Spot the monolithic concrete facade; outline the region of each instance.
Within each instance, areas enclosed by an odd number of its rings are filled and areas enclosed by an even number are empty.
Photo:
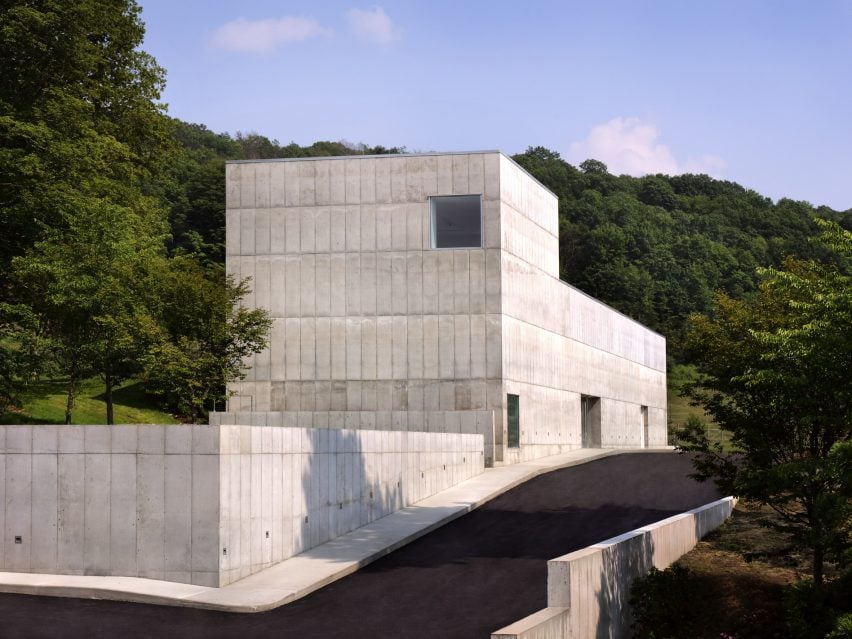
[[[0,426],[0,571],[141,577],[221,587],[346,533],[479,474],[483,467],[482,435],[469,434],[249,426],[165,425],[75,426]]]
[[[586,446],[615,447],[657,446],[666,444],[665,339],[558,279],[558,199],[506,156],[498,152],[231,162],[227,167],[227,269],[238,278],[250,277],[252,292],[243,303],[268,309],[273,319],[269,349],[252,359],[246,380],[234,385],[229,415],[213,415],[213,423],[267,423],[266,413],[299,415],[280,422],[305,426],[421,430],[462,430],[471,424],[484,436],[486,464],[518,461]],[[463,248],[435,248],[432,201],[451,194],[480,196],[481,228],[477,245]],[[478,418],[463,418],[471,410]]]

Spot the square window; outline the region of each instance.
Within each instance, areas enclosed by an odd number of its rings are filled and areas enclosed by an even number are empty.
[[[430,197],[431,217],[431,232],[433,248],[480,248],[482,244],[482,208],[480,195],[460,195],[456,196],[438,196]]]

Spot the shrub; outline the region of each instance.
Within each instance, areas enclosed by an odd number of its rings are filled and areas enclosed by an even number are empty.
[[[827,639],[852,639],[852,613],[848,613],[838,617],[833,630],[827,635]]]
[[[697,636],[701,630],[690,607],[684,603],[700,597],[699,585],[694,576],[686,567],[675,564],[664,571],[653,569],[645,576],[634,581],[631,588],[630,600],[633,616],[632,630],[636,639],[674,639]]]
[[[791,639],[821,639],[826,636],[835,639],[852,639],[852,588],[852,570],[839,578],[824,584],[822,588],[816,586],[812,580],[803,580],[789,587],[786,602],[788,632]]]

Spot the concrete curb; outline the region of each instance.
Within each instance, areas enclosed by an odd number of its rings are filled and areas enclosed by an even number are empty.
[[[518,464],[486,469],[477,476],[347,534],[222,588],[214,588],[164,581],[130,577],[56,575],[33,573],[0,572],[0,592],[4,593],[108,600],[244,613],[268,611],[303,597],[367,565],[475,509],[498,496],[539,475],[620,454],[668,452],[669,448],[650,449],[583,449]]]

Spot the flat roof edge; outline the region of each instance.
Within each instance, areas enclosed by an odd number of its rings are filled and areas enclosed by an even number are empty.
[[[429,152],[389,154],[357,154],[338,156],[320,156],[285,158],[251,159],[245,160],[226,160],[224,164],[240,164],[290,162],[336,160],[368,159],[383,158],[396,158],[442,156],[489,154],[496,154],[504,157],[553,197],[558,200],[558,196],[516,161],[508,154],[497,149],[493,150],[456,151],[440,152]]]
[[[225,164],[237,164],[283,162],[310,161],[337,160],[344,160],[378,158],[395,158],[458,155],[487,154],[505,154],[498,150],[477,150],[471,151],[430,152],[373,154],[356,154],[337,156],[319,156],[284,158],[254,159],[240,160],[226,160]]]

